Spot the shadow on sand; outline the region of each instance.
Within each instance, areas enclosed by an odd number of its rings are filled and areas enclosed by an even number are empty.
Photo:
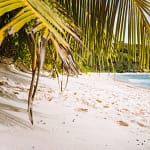
[[[7,126],[13,126],[25,128],[30,128],[31,130],[32,126],[29,121],[27,121],[21,118],[14,115],[13,116],[13,112],[25,112],[23,113],[27,112],[26,110],[21,108],[12,106],[7,104],[0,103],[0,124]]]

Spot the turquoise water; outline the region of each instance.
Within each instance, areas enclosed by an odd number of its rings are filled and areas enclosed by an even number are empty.
[[[143,74],[119,74],[116,76],[118,80],[124,81],[127,82],[138,85],[145,87],[150,88],[150,73],[147,73]]]

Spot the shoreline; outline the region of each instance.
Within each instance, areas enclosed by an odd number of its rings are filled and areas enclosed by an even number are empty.
[[[128,150],[139,149],[150,150],[150,111],[149,107],[150,103],[150,98],[149,89],[142,88],[119,81],[113,80],[112,75],[104,73],[99,74],[95,73],[91,73],[80,75],[77,77],[69,77],[69,81],[66,89],[61,92],[57,79],[50,78],[41,76],[33,107],[34,126],[31,125],[28,118],[27,109],[27,97],[31,78],[31,74],[26,73],[16,70],[11,66],[4,65],[3,67],[0,67],[0,127],[1,134],[0,141],[0,149],[9,150],[50,150],[48,149],[57,150],[100,150],[98,149],[107,150]]]
[[[145,84],[136,83],[129,81],[126,79],[120,79],[116,77],[115,78],[114,80],[116,80],[120,82],[128,83],[128,84],[136,86],[142,88],[149,89],[150,91],[150,86],[144,85]],[[150,73],[147,73],[145,74],[146,73],[142,74],[144,73],[136,74],[130,74],[126,73],[128,74],[124,73],[126,74],[122,73],[124,74],[118,73],[115,75],[136,75],[134,76],[139,75],[150,75]]]
[[[126,80],[120,79],[119,79],[115,76],[120,75],[140,75],[138,74],[143,75],[148,75],[146,74],[150,75],[150,73],[130,73],[132,74],[128,73],[102,73],[104,72],[100,73],[96,73],[95,71],[95,73],[91,72],[87,74],[97,74],[98,76],[105,75],[111,78],[112,78],[112,80],[125,84],[128,84],[128,86],[132,86],[145,89],[150,90],[150,87],[146,86],[143,85],[143,86],[140,84],[131,82]]]

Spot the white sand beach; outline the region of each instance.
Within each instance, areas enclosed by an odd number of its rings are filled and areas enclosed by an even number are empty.
[[[117,81],[113,79],[113,75],[104,73],[103,74],[91,73],[80,75],[77,77],[70,77],[67,88],[61,92],[58,84],[58,80],[47,77],[41,76],[40,81],[35,99],[33,108],[34,112],[34,125],[32,126],[28,119],[27,106],[27,100],[31,77],[31,74],[22,72],[15,69],[13,65],[0,64],[0,150],[150,150],[150,89],[143,88],[130,84]],[[64,86],[65,84],[65,75],[64,78]]]

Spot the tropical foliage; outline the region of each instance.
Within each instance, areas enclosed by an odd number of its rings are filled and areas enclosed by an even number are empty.
[[[148,0],[59,0],[61,4],[65,6],[68,13],[73,17],[75,21],[82,29],[82,37],[83,41],[87,48],[77,48],[76,52],[82,56],[82,59],[86,59],[87,64],[95,68],[99,67],[99,69],[103,68],[106,66],[112,66],[117,60],[119,58],[118,55],[120,55],[120,50],[124,45],[125,42],[128,43],[128,58],[129,64],[132,63],[139,62],[140,68],[145,68],[149,69],[150,62],[149,61],[150,57],[149,52],[150,54],[150,1]],[[137,55],[137,50],[139,51],[139,55]],[[149,16],[149,21],[147,20]]]
[[[138,68],[143,69],[150,69],[150,24],[148,18],[150,18],[150,0],[16,0],[0,0],[0,44],[9,35],[15,35],[17,41],[21,35],[27,34],[21,38],[26,40],[29,46],[29,49],[31,53],[32,63],[32,80],[29,93],[28,104],[29,115],[31,122],[33,122],[32,115],[32,104],[38,83],[39,73],[40,75],[40,69],[44,60],[44,56],[45,50],[49,50],[50,57],[54,67],[59,57],[62,61],[62,67],[65,68],[67,73],[79,74],[78,68],[74,60],[81,66],[88,67],[98,71],[104,70],[109,71],[107,70],[114,71],[115,69],[126,68],[128,65],[128,68],[138,65]],[[8,37],[6,41],[10,42],[12,37]],[[37,79],[35,77],[37,71]],[[126,46],[125,42],[129,43]],[[82,31],[79,30],[78,25]],[[16,44],[20,45],[20,42]],[[127,61],[124,65],[123,63]],[[18,32],[21,31],[21,34]],[[73,60],[72,54],[74,58]]]
[[[43,1],[31,0],[0,0],[0,16],[1,16],[8,12],[12,11],[17,10],[15,15],[14,16],[11,21],[4,25],[0,30],[0,42],[2,42],[4,38],[8,35],[13,34],[17,32],[27,23],[33,20],[36,20],[35,23],[32,23],[34,28],[31,28],[31,29],[33,33],[42,32],[41,35],[45,38],[49,38],[53,43],[57,50],[59,55],[64,62],[66,66],[66,68],[70,68],[71,70],[75,72],[72,61],[69,60],[70,57],[66,57],[70,54],[69,45],[66,41],[67,32],[68,33],[74,37],[75,39],[79,40],[78,36],[74,33],[77,33],[76,29],[77,29],[74,25],[71,20],[66,17],[65,14],[61,13],[62,10],[63,12],[63,8],[58,7],[57,4],[52,1],[52,0],[47,3]]]
[[[31,0],[0,0],[0,17],[7,13],[12,12],[11,14],[12,16],[10,21],[3,24],[0,30],[0,44],[6,36],[14,34],[24,27],[27,35],[27,39],[32,58],[32,79],[30,87],[29,95],[28,100],[28,108],[30,120],[33,124],[32,113],[32,104],[36,91],[38,83],[39,78],[40,70],[44,61],[46,45],[47,45],[49,41],[51,42],[55,48],[56,52],[56,58],[57,60],[59,55],[63,63],[63,66],[66,70],[68,74],[70,73],[78,74],[78,69],[72,57],[70,47],[67,41],[67,37],[71,36],[78,41],[80,41],[78,34],[77,28],[74,24],[71,19],[67,18],[63,8],[58,5],[54,0],[49,1]],[[37,79],[35,77],[37,71]]]

